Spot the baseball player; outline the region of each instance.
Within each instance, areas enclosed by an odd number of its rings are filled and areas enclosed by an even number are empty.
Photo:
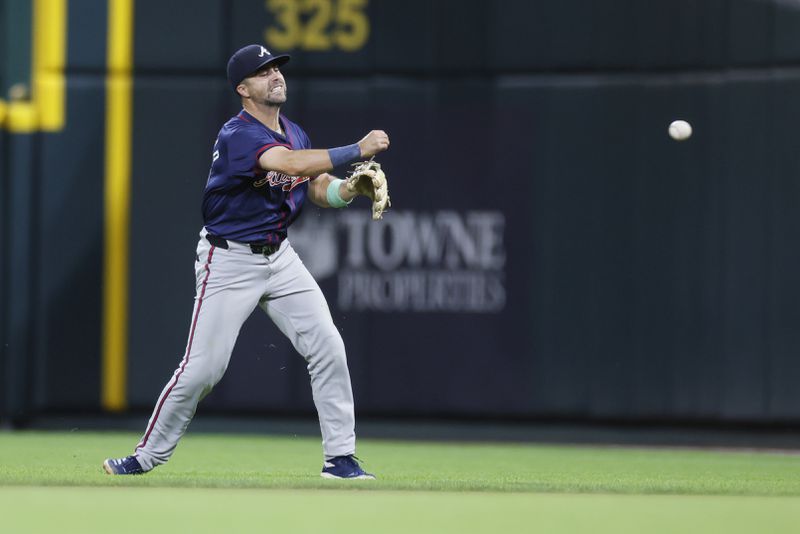
[[[241,326],[257,305],[265,312],[306,360],[315,404],[319,418],[325,459],[321,475],[327,478],[354,479],[376,478],[362,469],[355,458],[354,405],[344,344],[335,326],[323,294],[287,239],[287,230],[300,213],[307,198],[321,207],[343,208],[359,193],[373,200],[373,218],[379,218],[389,204],[385,175],[374,161],[364,162],[347,180],[338,179],[326,173],[339,165],[370,157],[389,148],[389,136],[381,130],[371,131],[356,144],[328,149],[313,149],[304,130],[279,113],[287,97],[287,85],[279,68],[289,60],[289,55],[274,55],[261,45],[249,45],[235,52],[227,64],[227,76],[232,88],[241,98],[243,109],[222,126],[215,143],[202,206],[204,222],[196,252],[196,297],[186,349],[181,362],[160,395],[141,441],[130,456],[103,461],[105,472],[118,475],[143,474],[168,461],[189,424],[198,404],[224,375]]]

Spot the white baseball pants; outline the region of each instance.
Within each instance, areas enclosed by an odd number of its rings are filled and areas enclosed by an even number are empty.
[[[195,305],[187,344],[183,359],[160,395],[143,437],[134,452],[144,471],[168,461],[195,413],[197,405],[212,389],[225,373],[241,327],[256,306],[260,306],[306,360],[311,382],[312,392],[321,427],[323,452],[326,457],[354,454],[355,445],[353,397],[343,341],[333,322],[327,303],[319,287],[287,240],[282,243],[278,251],[267,257],[252,252],[249,246],[228,241],[229,249],[212,246],[205,238],[206,232],[204,228],[197,248]]]

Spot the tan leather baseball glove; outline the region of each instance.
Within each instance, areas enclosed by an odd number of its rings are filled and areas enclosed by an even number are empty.
[[[391,205],[390,198],[388,192],[388,183],[385,175],[379,163],[371,160],[353,164],[354,168],[351,175],[346,178],[346,188],[350,191],[369,197],[372,201],[372,216],[373,220],[381,219],[383,214]]]

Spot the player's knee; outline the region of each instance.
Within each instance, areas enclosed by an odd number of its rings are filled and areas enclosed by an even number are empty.
[[[325,351],[339,358],[344,359],[345,357],[345,346],[342,338],[339,332],[335,328],[321,336],[322,338],[322,346],[325,347]]]
[[[215,370],[205,369],[193,369],[185,378],[186,385],[193,390],[198,390],[202,392],[202,396],[206,396],[221,378],[221,374]]]
[[[311,355],[318,353],[329,351],[344,352],[344,343],[340,334],[335,326],[332,324],[329,326],[321,326],[309,332],[302,337],[301,341],[303,346],[297,348],[302,352]]]
[[[316,369],[338,367],[347,368],[345,347],[342,338],[336,330],[327,334],[318,336],[317,341],[311,349],[305,356],[308,363],[308,369],[313,372]]]

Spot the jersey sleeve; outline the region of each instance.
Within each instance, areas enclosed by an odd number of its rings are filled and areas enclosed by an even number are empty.
[[[276,146],[292,147],[282,141],[277,139],[262,128],[242,127],[233,132],[228,140],[227,148],[229,171],[231,175],[239,175],[254,176],[254,172],[258,167],[258,160],[264,152]]]

